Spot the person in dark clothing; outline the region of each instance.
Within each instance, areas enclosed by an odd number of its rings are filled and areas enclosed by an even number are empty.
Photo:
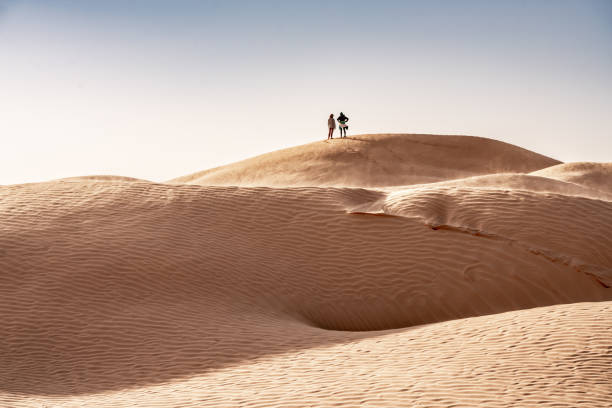
[[[340,135],[341,139],[344,131],[344,136],[346,139],[346,130],[348,129],[348,125],[346,123],[348,122],[349,118],[342,112],[341,112],[337,119],[337,120],[339,124]]]

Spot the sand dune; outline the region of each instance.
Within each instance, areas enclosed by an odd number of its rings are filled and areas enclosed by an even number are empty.
[[[382,134],[378,135],[358,135],[347,138],[322,141],[269,153],[239,162],[174,179],[169,182],[209,185],[267,186],[329,186],[376,187],[425,183],[495,173],[525,173],[556,165],[558,161],[504,142],[478,137],[407,134]]]
[[[596,188],[556,179],[537,175],[539,172],[527,174],[518,174],[506,173],[478,176],[439,182],[387,188],[384,190],[391,190],[422,189],[455,188],[477,188],[481,191],[487,189],[492,189],[506,192],[513,191],[524,191],[544,193],[551,193],[568,196],[589,198],[606,200],[610,201],[612,198],[612,193],[605,192],[605,188],[600,187]]]
[[[602,163],[579,162],[575,163],[568,163],[556,165],[533,173],[532,174],[573,183],[609,193],[612,193],[612,163]]]
[[[429,141],[476,159],[443,162],[438,174],[429,170],[431,157],[413,151],[419,136],[368,136],[368,142],[346,140],[315,144],[228,166],[246,172],[256,161],[262,166],[258,178],[247,179],[231,170],[224,181],[271,183],[260,187],[198,185],[219,171],[184,179],[195,185],[93,177],[0,187],[0,315],[4,326],[0,340],[0,406],[126,406],[194,407],[271,406],[484,406],[611,406],[612,372],[612,205],[604,176],[609,166],[556,165],[555,161],[510,145],[479,138],[433,137]],[[407,163],[398,164],[394,179],[375,188],[274,186],[289,180],[297,184],[327,177],[332,166],[327,153],[312,159],[313,151],[348,143],[367,143],[369,160],[380,154],[387,166],[395,166],[387,150],[409,153],[415,172],[405,175]],[[355,173],[329,183],[368,184],[385,177],[375,167],[359,168],[364,155],[354,157]],[[301,148],[312,163],[303,174],[280,169],[298,156]],[[454,179],[427,184],[406,184],[408,180],[433,180],[445,174]],[[508,156],[486,161],[486,157],[504,147]],[[554,167],[526,175],[547,162]],[[472,176],[489,168],[496,174]]]
[[[98,182],[107,181],[122,181],[126,182],[141,181],[148,181],[146,180],[130,177],[119,176],[113,175],[90,175],[88,176],[84,176],[72,177],[60,179],[57,181],[100,181]]]

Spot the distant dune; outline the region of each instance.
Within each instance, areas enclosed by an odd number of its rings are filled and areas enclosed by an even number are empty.
[[[578,163],[567,163],[554,166],[532,173],[534,175],[546,177],[588,187],[597,190],[608,193],[612,193],[612,163],[576,162]]]
[[[490,407],[609,407],[612,393],[612,163],[563,163],[502,142],[477,137],[422,135],[369,135],[295,147],[162,183],[110,176],[93,176],[0,187],[0,315],[3,324],[0,339],[0,406],[15,407],[285,407],[325,406],[426,407],[471,406]]]
[[[110,175],[91,175],[89,176],[85,176],[71,177],[57,180],[60,181],[123,181],[127,182],[142,181],[148,181],[136,178],[120,176]]]
[[[494,173],[526,173],[559,164],[558,161],[507,143],[479,137],[407,134],[380,134],[376,135],[358,135],[343,139],[326,140],[269,153],[229,165],[223,166],[170,180],[171,183],[184,183],[206,185],[267,186],[334,186],[367,187],[395,186],[440,181]]]

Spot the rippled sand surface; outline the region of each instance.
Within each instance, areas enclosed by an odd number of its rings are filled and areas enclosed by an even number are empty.
[[[0,407],[143,407],[468,406],[497,407],[527,406],[612,407],[612,169],[608,163],[561,163],[518,147],[482,138],[427,135],[364,135],[349,139],[313,143],[163,183],[111,176],[87,176],[49,182],[0,187]]]

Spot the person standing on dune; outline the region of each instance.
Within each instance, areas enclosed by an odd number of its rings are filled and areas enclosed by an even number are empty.
[[[330,114],[328,121],[328,130],[329,128],[328,135],[328,140],[331,139],[333,139],[333,133],[336,127],[335,118],[334,120],[333,114]]]
[[[349,118],[342,112],[341,112],[337,120],[339,124],[340,137],[342,138],[343,133],[344,131],[344,136],[346,139],[346,130],[348,129],[348,125],[346,123],[348,122]]]

